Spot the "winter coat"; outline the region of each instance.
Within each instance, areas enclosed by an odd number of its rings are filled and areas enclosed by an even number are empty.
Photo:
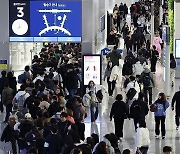
[[[175,93],[172,99],[172,107],[174,107],[174,103],[175,105],[176,116],[180,116],[180,91],[179,91]],[[175,103],[176,102],[176,105]]]
[[[8,81],[7,77],[4,77],[0,78],[0,93],[1,95],[4,88],[4,83],[8,83]]]
[[[140,62],[139,60],[138,62],[136,62],[133,66],[133,76],[137,77],[135,76],[137,75],[142,75],[140,74],[144,71],[144,67]]]
[[[78,80],[79,78],[76,72],[75,71],[71,71],[67,73],[66,77],[66,81],[65,85],[67,88],[68,89],[77,89],[78,87]]]
[[[10,77],[6,79],[8,79],[9,87],[13,89],[13,95],[15,95],[17,91],[17,86],[16,88],[17,84],[16,77],[12,77],[10,78]]]
[[[126,103],[122,101],[118,102],[120,101],[115,101],[112,106],[110,114],[110,119],[112,119],[112,117],[116,119],[123,119],[127,118],[128,114],[128,108],[127,104],[124,104]]]
[[[50,134],[50,136],[49,134],[45,140],[44,147],[44,154],[57,154],[61,153],[62,148],[64,143],[63,140],[62,136],[59,134]]]
[[[8,124],[3,131],[1,138],[1,142],[2,141],[8,142],[13,140],[15,136],[14,137],[15,132],[12,126],[12,129],[9,124]]]
[[[113,50],[113,51],[109,53],[109,54],[105,57],[110,58],[111,62],[112,61],[114,67],[115,65],[119,66],[119,59],[121,59],[121,54],[118,53],[117,50]]]
[[[116,80],[117,85],[120,85],[122,81],[122,65],[121,64],[118,66],[114,66],[111,73],[109,81],[112,82],[114,80]]]
[[[142,128],[137,128],[135,138],[135,146],[138,147],[143,147],[141,146],[145,147],[148,147],[150,145],[150,141],[149,130],[146,128],[140,127]]]
[[[8,104],[12,104],[13,96],[13,89],[9,88],[10,87],[5,87],[3,91],[2,92],[2,101],[3,105],[7,106]]]
[[[146,102],[140,99],[136,99],[138,100],[133,101],[132,106],[131,104],[130,111],[131,117],[135,119],[140,119],[138,120],[142,119],[145,119],[145,117],[148,113],[149,110],[148,105]],[[137,109],[134,109],[137,107],[135,106],[139,106],[140,109],[138,113],[137,114]]]
[[[114,154],[115,153],[114,149],[111,144],[109,140],[106,138],[104,136],[102,142],[103,140],[106,144],[108,149],[108,154]]]

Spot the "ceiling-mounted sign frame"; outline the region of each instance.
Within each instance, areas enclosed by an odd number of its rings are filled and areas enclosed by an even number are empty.
[[[82,0],[72,0],[74,1],[66,0],[14,0],[10,0],[9,5],[9,31],[10,41],[15,42],[21,41],[30,42],[36,41],[37,42],[50,41],[59,42],[57,41],[66,42],[81,42],[82,32]]]

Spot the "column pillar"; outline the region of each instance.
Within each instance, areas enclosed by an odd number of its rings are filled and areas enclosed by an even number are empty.
[[[10,67],[9,68],[10,61],[9,61],[10,59],[9,42],[9,1],[7,0],[1,0],[0,11],[0,59],[4,60],[8,60],[8,70]],[[0,72],[2,71],[1,69]]]

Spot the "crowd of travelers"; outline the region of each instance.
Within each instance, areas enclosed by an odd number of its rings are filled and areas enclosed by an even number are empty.
[[[157,100],[153,101],[153,89],[156,85],[154,79],[154,75],[156,71],[156,64],[161,57],[163,44],[162,36],[157,32],[152,44],[147,40],[145,36],[148,32],[146,26],[150,19],[149,12],[150,6],[142,1],[131,5],[130,9],[131,19],[131,26],[126,21],[126,17],[128,13],[128,7],[121,2],[120,7],[116,4],[113,10],[113,20],[114,28],[110,32],[111,37],[110,42],[115,45],[112,51],[107,56],[108,61],[103,80],[107,82],[108,90],[102,85],[96,85],[93,80],[90,80],[88,85],[83,92],[82,74],[81,45],[77,43],[55,44],[57,43],[45,43],[39,55],[35,55],[32,61],[32,66],[26,66],[23,73],[19,75],[17,80],[12,71],[8,72],[2,71],[0,81],[0,92],[1,96],[0,111],[4,113],[4,106],[6,110],[6,115],[3,123],[6,124],[5,128],[2,133],[1,141],[10,142],[12,146],[12,153],[15,154],[79,154],[121,154],[118,143],[123,141],[123,127],[125,119],[133,119],[136,134],[135,139],[136,153],[147,154],[150,144],[149,131],[146,125],[146,116],[150,111],[155,113],[155,138],[160,139],[160,123],[161,125],[161,138],[165,140],[166,132],[165,125],[166,115],[166,111],[170,104],[163,92],[159,93]],[[100,104],[102,103],[104,93],[108,93],[110,97],[114,97],[114,91],[115,87],[119,87],[125,91],[126,97],[125,99],[121,93],[116,95],[109,114],[110,120],[114,119],[115,133],[106,134],[101,141],[99,135],[94,133],[89,137],[85,138],[85,118],[90,115],[91,123],[95,123],[98,117]],[[179,98],[180,93],[178,90],[175,94],[172,100],[172,110],[176,109],[176,128],[178,131],[179,125],[180,105]],[[124,41],[127,54],[124,60],[122,60],[122,55],[117,51],[120,33]],[[171,86],[174,87],[174,75],[176,64],[173,54],[171,56],[171,77],[172,81]],[[166,146],[162,149],[165,154],[173,152],[171,147]],[[126,149],[121,153],[126,154],[131,153],[130,149]],[[20,84],[20,89],[17,89],[17,84]],[[121,28],[120,23],[125,22]]]

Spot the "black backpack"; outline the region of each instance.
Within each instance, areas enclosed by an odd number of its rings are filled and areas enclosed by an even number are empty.
[[[150,73],[144,73],[143,79],[143,83],[144,87],[149,87],[151,84],[151,80]]]
[[[131,118],[141,119],[142,117],[142,113],[141,106],[138,104],[135,105],[130,108],[130,114]]]
[[[96,96],[98,100],[99,103],[101,103],[103,98],[102,90],[98,90],[96,94]]]
[[[135,82],[137,81],[134,81],[134,88],[130,88],[127,93],[126,95],[128,100],[132,100],[136,94],[137,92],[135,89]]]

